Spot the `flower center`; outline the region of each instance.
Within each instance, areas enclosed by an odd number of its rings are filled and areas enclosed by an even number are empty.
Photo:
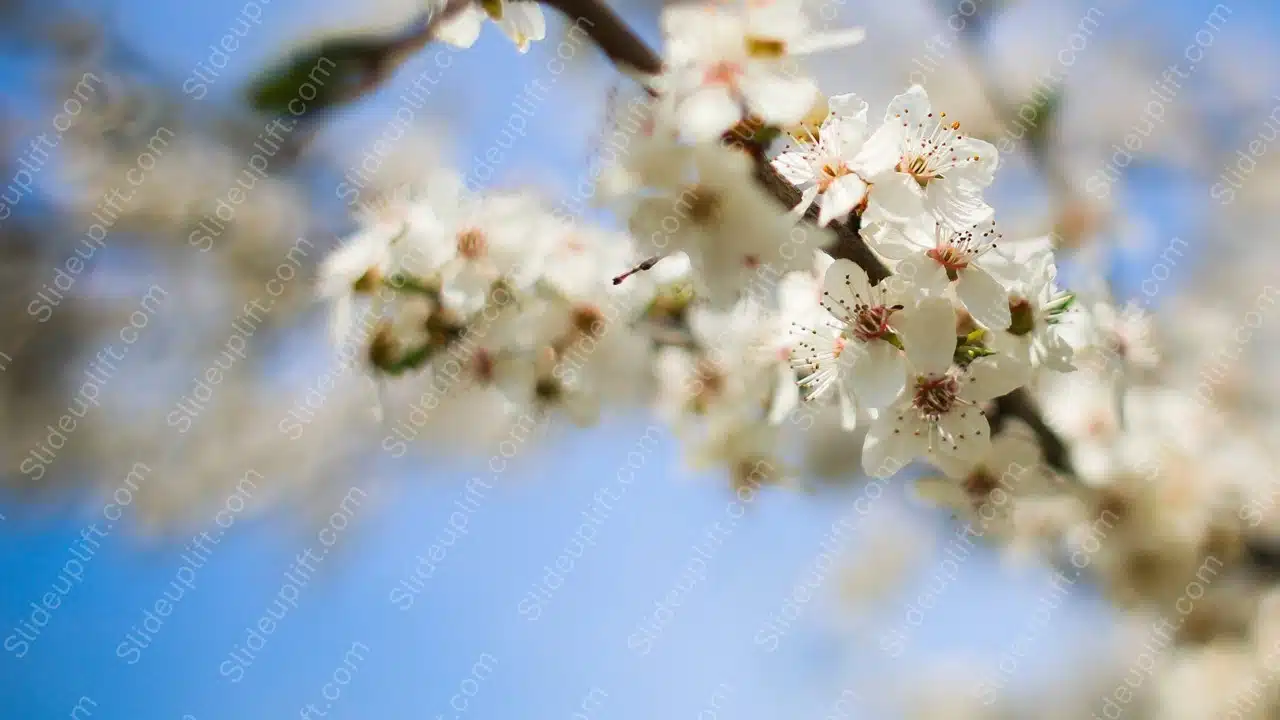
[[[837,178],[853,173],[852,170],[842,161],[834,163],[828,163],[823,165],[820,170],[820,175],[817,182],[819,192],[825,192]]]
[[[956,403],[960,385],[959,381],[950,375],[942,376],[921,376],[917,377],[914,393],[913,405],[922,414],[931,419],[935,419],[950,412]]]
[[[929,169],[929,165],[928,158],[924,156],[915,156],[910,158],[905,158],[897,165],[897,170],[911,175],[920,187],[924,188],[931,180],[942,177]]]
[[[1009,306],[1011,317],[1011,323],[1007,331],[1011,334],[1017,336],[1023,336],[1033,332],[1035,325],[1035,317],[1031,304],[1027,299],[1019,297],[1010,299]]]
[[[723,205],[721,197],[716,192],[702,185],[693,185],[686,190],[681,199],[687,206],[689,215],[697,224],[708,225],[715,224],[719,217]]]
[[[889,332],[888,320],[892,312],[890,308],[883,306],[859,306],[855,311],[855,316],[852,330],[854,337],[863,342],[867,342],[882,337]]]
[[[476,378],[483,382],[488,383],[494,379],[495,373],[495,362],[491,353],[483,347],[477,350],[472,359],[472,370]]]
[[[777,59],[783,57],[786,53],[786,46],[784,42],[777,39],[748,36],[745,40],[746,50],[749,56],[755,59]]]
[[[487,242],[483,233],[480,230],[472,228],[460,233],[457,240],[457,251],[463,257],[469,260],[475,260],[484,256],[487,251]]]
[[[585,336],[595,338],[603,333],[605,319],[603,314],[596,306],[586,305],[581,305],[574,308],[571,314],[571,321],[574,329]]]
[[[492,20],[497,21],[502,20],[504,7],[503,0],[480,0],[480,6]]]
[[[706,71],[704,77],[704,84],[711,85],[718,85],[735,86],[738,80],[745,70],[740,64],[727,61],[721,61],[710,66]]]
[[[958,278],[958,272],[966,268],[969,263],[969,254],[951,244],[942,244],[927,252],[927,256],[933,259],[945,269],[948,277],[952,282]]]
[[[992,492],[1000,485],[997,478],[984,470],[977,470],[965,478],[962,483],[963,488],[969,496],[976,504],[980,505],[986,502]]]

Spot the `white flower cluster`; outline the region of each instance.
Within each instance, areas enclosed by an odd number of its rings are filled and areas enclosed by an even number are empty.
[[[579,421],[590,421],[604,402],[656,384],[657,410],[683,432],[703,431],[695,456],[728,466],[737,479],[764,458],[783,475],[777,455],[783,422],[799,412],[799,398],[836,400],[823,419],[851,431],[870,418],[861,458],[866,473],[889,477],[918,457],[961,479],[994,453],[986,409],[991,401],[1033,381],[1040,371],[1070,371],[1073,350],[1062,322],[1074,298],[1055,287],[1055,265],[1047,239],[1002,246],[983,193],[999,164],[994,146],[961,133],[958,123],[933,110],[925,91],[916,85],[890,103],[879,126],[869,123],[867,103],[848,93],[821,104],[816,84],[790,72],[784,58],[859,41],[861,30],[813,34],[796,0],[745,4],[679,5],[663,11],[667,51],[664,73],[646,83],[653,94],[625,156],[601,173],[598,196],[626,220],[629,234],[621,235],[560,219],[526,196],[471,197],[449,171],[432,174],[422,192],[392,203],[324,267],[323,293],[336,300],[340,329],[349,325],[353,298],[371,296],[381,321],[370,342],[370,362],[386,375],[415,370],[439,374],[453,344],[483,338],[466,356],[464,387],[498,389],[512,410],[561,406]],[[847,242],[865,243],[882,259],[873,276],[838,251]],[[774,169],[801,194],[798,207],[784,207],[761,179]],[[792,146],[769,160],[768,138],[793,137]],[[816,226],[803,220],[815,201],[821,208]]]

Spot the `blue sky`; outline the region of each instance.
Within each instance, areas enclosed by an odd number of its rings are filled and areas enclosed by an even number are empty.
[[[64,718],[84,695],[96,701],[95,716],[144,720],[293,718],[309,702],[325,707],[321,692],[354,642],[369,648],[325,718],[570,718],[593,687],[604,692],[597,718],[697,717],[714,695],[723,698],[719,718],[822,718],[848,682],[880,677],[892,664],[875,646],[851,649],[830,626],[838,580],[833,572],[775,653],[755,643],[756,633],[808,568],[832,522],[848,511],[857,491],[809,496],[770,491],[752,506],[646,656],[629,649],[626,640],[678,578],[704,528],[723,517],[731,497],[719,479],[685,473],[675,442],[665,435],[627,494],[534,622],[518,613],[520,601],[565,547],[597,490],[608,485],[645,428],[638,418],[615,418],[591,432],[557,434],[496,483],[409,611],[392,605],[388,593],[444,530],[467,481],[482,468],[381,461],[368,476],[351,480],[372,493],[332,555],[327,557],[238,684],[222,676],[218,667],[270,604],[298,552],[316,544],[316,524],[283,511],[236,523],[223,537],[135,666],[116,656],[116,647],[182,566],[181,547],[112,533],[24,657],[0,652],[0,718]],[[950,655],[989,663],[1009,646],[1045,591],[1042,573],[1013,575],[982,556],[970,562],[916,634],[904,664]],[[0,527],[0,643],[55,580],[86,523],[101,519],[101,504],[93,499],[36,513],[2,504]],[[474,50],[458,54],[433,107],[439,117],[455,117],[459,163],[492,143],[518,88],[544,70],[549,48],[537,47],[523,59],[490,27]],[[233,21],[242,2],[167,3],[123,2],[116,18],[179,81]],[[600,107],[591,101],[581,113],[541,112],[529,121],[529,139],[514,150],[503,180],[528,180],[563,189],[576,180]],[[274,0],[207,100],[229,95],[283,41],[358,13],[315,9],[299,0]],[[1081,593],[1060,612],[1015,682],[1048,677],[1059,648],[1105,624],[1095,599]],[[383,122],[392,102],[383,99],[346,114],[325,137],[356,137]],[[497,660],[462,714],[448,704],[485,653]],[[560,84],[547,107],[575,107],[586,101]],[[580,84],[601,96],[613,79],[591,72]],[[1169,208],[1151,199],[1149,212],[1170,221]],[[896,498],[872,511],[892,520]]]

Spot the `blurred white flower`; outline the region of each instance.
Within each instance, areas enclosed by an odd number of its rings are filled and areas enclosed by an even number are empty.
[[[659,90],[675,97],[676,124],[696,141],[715,140],[748,115],[774,125],[791,125],[800,121],[813,106],[819,91],[812,80],[789,71],[786,59],[808,53],[856,44],[864,37],[861,28],[832,32],[813,32],[798,0],[749,0],[742,4],[708,3],[684,3],[665,6],[660,20],[666,43],[666,73],[655,81]]]

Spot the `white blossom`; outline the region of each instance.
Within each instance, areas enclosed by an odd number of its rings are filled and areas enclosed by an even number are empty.
[[[982,403],[1012,391],[1024,383],[1026,378],[1019,364],[999,355],[979,357],[963,368],[954,363],[956,315],[953,307],[946,299],[928,298],[904,315],[896,326],[906,350],[909,369],[907,386],[897,401],[882,412],[870,428],[864,444],[863,465],[866,472],[879,478],[892,475],[917,457],[942,456],[942,462],[977,462],[991,450],[990,430]]]
[[[987,266],[996,252],[999,234],[991,221],[972,227],[957,229],[938,222],[926,215],[921,215],[915,221],[902,225],[875,225],[866,234],[872,248],[887,258],[898,261],[895,271],[909,280],[927,294],[938,295],[953,286],[956,295],[966,310],[986,328],[1007,328],[1012,321],[1006,288]]]
[[[772,162],[784,178],[804,192],[794,212],[802,215],[815,200],[820,206],[818,225],[825,226],[834,220],[843,218],[865,203],[869,186],[866,180],[886,170],[898,157],[882,153],[877,157],[875,147],[868,148],[865,143],[869,135],[867,116],[868,104],[852,93],[831,97],[828,103],[829,113],[817,130],[816,137],[810,137],[797,148],[779,154]]]
[[[514,42],[521,53],[527,52],[532,42],[545,39],[546,31],[544,17],[539,3],[524,0],[479,0],[474,2],[469,1],[435,26],[434,35],[437,39],[459,48],[470,48],[478,38],[483,22],[486,18],[494,22],[504,34]]]
[[[943,112],[935,113],[923,88],[915,85],[889,103],[883,123],[866,142],[867,152],[879,158],[892,157],[894,162],[870,180],[872,186],[868,199],[867,219],[906,223],[928,211],[942,223],[958,229],[971,227],[989,220],[993,212],[982,196],[983,191],[992,181],[998,162],[997,150],[990,143],[962,134],[958,122],[948,120]]]
[[[771,124],[790,125],[799,122],[813,106],[819,91],[811,79],[789,72],[786,59],[830,48],[854,45],[864,36],[860,28],[821,34],[811,30],[799,0],[749,0],[743,4],[672,4],[664,8],[660,21],[666,42],[667,73],[656,81],[657,87],[676,98],[675,110],[677,125],[696,141],[715,140],[749,114]]]

